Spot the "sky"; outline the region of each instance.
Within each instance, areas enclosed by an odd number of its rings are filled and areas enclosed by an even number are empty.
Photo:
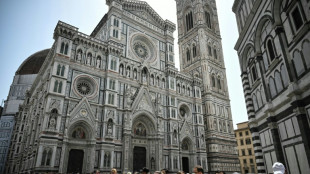
[[[53,37],[53,33],[56,25],[59,20],[79,28],[80,32],[90,35],[93,30],[108,10],[104,0],[13,0],[0,0],[0,75],[0,101],[6,100],[15,72],[25,59],[31,55],[41,50],[50,48],[54,42]],[[216,0],[223,47],[224,59],[226,66],[226,70],[234,127],[235,129],[237,123],[247,121],[247,116],[241,80],[239,63],[237,53],[233,48],[238,38],[238,34],[235,16],[232,10],[233,0]],[[167,19],[176,24],[176,4],[175,0],[145,0],[164,20]],[[175,53],[178,53],[177,38],[177,30],[174,34],[175,40]],[[176,67],[179,68],[179,63],[177,60]],[[178,59],[178,54],[175,58]]]

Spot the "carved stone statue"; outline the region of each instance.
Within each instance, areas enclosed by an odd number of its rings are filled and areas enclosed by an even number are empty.
[[[77,62],[81,62],[82,57],[82,53],[80,51],[77,55]]]
[[[91,64],[91,56],[89,54],[87,57],[87,63],[86,61],[87,65],[89,65]]]
[[[101,61],[98,57],[96,63],[96,68],[100,68]]]

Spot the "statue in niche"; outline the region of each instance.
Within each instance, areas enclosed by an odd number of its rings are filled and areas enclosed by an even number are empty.
[[[82,52],[80,51],[78,51],[77,58],[77,62],[81,62],[82,56]]]
[[[113,124],[111,120],[108,122],[107,129],[107,135],[112,136],[113,130]]]
[[[142,75],[143,82],[146,82],[146,74],[144,72]]]
[[[120,74],[123,75],[123,66],[120,66]]]
[[[78,127],[80,128],[75,129],[72,134],[72,137],[78,139],[85,139],[86,135],[85,137],[85,132],[82,128]]]
[[[98,57],[96,63],[96,68],[100,68],[101,59]]]
[[[135,69],[133,73],[134,79],[137,79],[137,71]]]
[[[129,77],[130,77],[130,69],[131,68],[127,67],[126,72],[126,76]]]
[[[143,126],[140,122],[134,129],[134,134],[140,136],[146,136],[146,130],[144,126],[144,124]]]
[[[88,54],[87,59],[86,65],[87,63],[87,65],[91,65],[91,54]]]
[[[49,121],[49,123],[48,127],[52,129],[55,129],[56,127],[56,118],[55,117],[51,117]]]

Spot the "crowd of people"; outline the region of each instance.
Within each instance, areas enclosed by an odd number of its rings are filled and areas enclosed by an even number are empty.
[[[278,162],[277,162],[272,165],[273,173],[274,174],[287,174],[286,170],[283,164]],[[204,170],[201,166],[197,166],[193,168],[193,174],[204,174]],[[138,172],[134,172],[133,174],[147,174],[151,174],[148,168],[144,167]],[[170,172],[166,169],[162,169],[161,171],[156,171],[152,174],[167,174]],[[111,169],[111,174],[117,174],[117,170],[114,168]],[[215,174],[225,174],[225,172],[223,171],[217,171],[219,172],[215,172]],[[178,171],[177,174],[187,174],[183,171]],[[100,171],[98,170],[93,174],[100,174]],[[132,174],[132,173],[131,172],[127,172],[127,174]],[[236,172],[235,172],[232,174],[240,174]]]

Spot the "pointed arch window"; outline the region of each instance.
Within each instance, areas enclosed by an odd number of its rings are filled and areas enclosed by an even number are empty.
[[[52,153],[52,149],[50,148],[45,148],[43,151],[41,161],[41,166],[49,166],[51,161]]]
[[[64,76],[65,67],[64,64],[61,68],[61,74],[59,75]]]
[[[277,93],[274,80],[271,76],[269,79],[269,88],[271,96],[271,98],[274,98],[277,94]]]
[[[191,58],[190,51],[188,48],[186,52],[187,62],[189,62]]]
[[[275,53],[273,41],[270,39],[268,39],[267,42],[267,49],[270,61],[272,62],[276,57],[276,54]]]
[[[57,79],[54,83],[54,87],[53,92],[57,92],[58,90],[57,91],[58,87],[58,81]]]
[[[207,27],[211,29],[211,20],[210,13],[209,12],[205,12],[205,18],[207,26]]]
[[[217,83],[218,89],[222,89],[221,81],[219,77],[217,80]]]
[[[216,49],[213,50],[214,58],[217,59],[218,58],[217,51]]]
[[[195,58],[197,56],[196,45],[194,44],[192,49],[193,53],[193,58]]]
[[[187,13],[186,16],[186,31],[188,31],[193,28],[193,18],[192,11],[191,11]]]
[[[304,65],[300,52],[297,50],[296,50],[293,55],[293,62],[297,76],[299,76],[305,72],[305,68]]]
[[[217,86],[215,84],[215,78],[213,74],[211,78],[212,83],[212,87],[213,87]]]
[[[68,50],[69,44],[64,42],[61,43],[60,53],[63,54],[67,55],[68,54]]]

